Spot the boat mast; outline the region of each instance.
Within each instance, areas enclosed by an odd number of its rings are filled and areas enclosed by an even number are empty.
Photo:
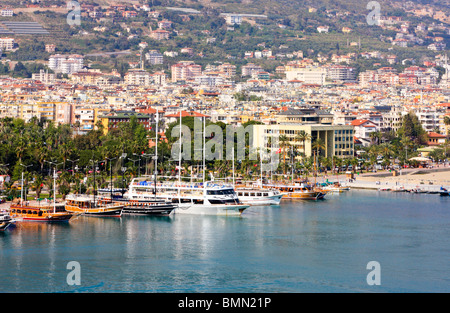
[[[156,200],[157,188],[157,175],[158,169],[157,169],[158,151],[158,147],[157,149],[158,143],[158,127],[159,119],[158,110],[156,110],[156,128],[155,147],[155,156],[154,181],[155,186],[154,187],[154,195]]]
[[[53,196],[54,204],[53,209],[53,213],[57,212],[56,211],[56,171],[54,167],[53,179],[54,177],[53,187],[54,189],[53,194],[54,192]]]
[[[233,142],[232,153],[232,169],[233,177],[232,175],[233,181],[233,188],[235,188],[235,166],[234,162],[235,164],[234,159],[234,144]]]
[[[291,180],[293,184],[294,182],[294,161],[293,152],[293,148],[291,145],[291,178],[292,176]]]
[[[180,121],[179,142],[180,140],[179,147],[179,160],[178,179],[178,195],[179,203],[181,203],[181,194],[180,196],[181,190],[181,158],[182,140],[182,111],[180,107]]]
[[[95,181],[96,183],[95,178],[96,167],[96,163],[93,159],[93,173],[94,171],[93,179],[94,177],[93,186],[93,193],[94,202],[93,204],[95,208],[95,202],[96,198],[95,193]]]
[[[316,173],[316,153],[314,150],[314,188],[316,184],[317,171]]]
[[[23,187],[24,175],[22,170],[21,187],[21,205],[23,205]]]
[[[262,160],[263,156],[262,154],[263,152],[261,148],[260,153],[260,180],[261,188],[263,188],[263,175],[262,164],[263,164]]]
[[[203,119],[203,185],[205,185],[205,179],[206,167],[205,158],[206,148],[205,140],[206,134],[206,116],[204,116]]]

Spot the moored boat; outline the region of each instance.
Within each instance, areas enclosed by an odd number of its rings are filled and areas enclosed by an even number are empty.
[[[328,191],[315,187],[304,182],[301,183],[295,183],[287,185],[264,185],[267,187],[272,187],[278,189],[280,192],[285,193],[284,199],[312,200],[323,200]]]
[[[170,201],[177,206],[173,213],[178,214],[218,215],[233,216],[239,216],[250,205],[240,202],[234,190],[233,186],[221,183],[211,182],[200,183],[198,182],[193,183],[174,181],[161,182],[156,184],[156,190],[158,197]],[[130,184],[128,192],[150,196],[154,194],[154,182],[148,180],[145,178],[134,178]]]
[[[247,204],[252,206],[265,205],[279,205],[281,201],[284,194],[277,189],[272,188],[272,189],[259,188],[243,187],[236,187],[236,193],[239,199],[242,203]]]
[[[438,193],[441,194],[439,195],[443,197],[447,196],[450,196],[450,191],[449,191],[445,188],[441,187]]]
[[[335,194],[339,194],[344,192],[350,190],[350,187],[341,185],[341,184],[337,182],[335,183],[330,183],[323,186],[323,190],[327,191],[327,193]]]
[[[13,221],[13,220],[9,213],[5,211],[0,211],[0,231],[2,231],[6,229]]]
[[[124,205],[116,202],[112,202],[102,199],[97,199],[93,198],[88,195],[81,195],[73,194],[67,196],[66,201],[65,208],[68,212],[91,216],[115,217],[119,217],[121,216]]]
[[[32,221],[55,222],[64,222],[68,221],[73,217],[73,213],[66,211],[63,203],[56,203],[51,204],[45,203],[41,205],[41,203],[36,201],[31,202],[28,201],[24,202],[20,202],[11,204],[10,211],[11,217],[19,220],[26,221]]]
[[[112,195],[112,201],[125,205],[124,206],[121,214],[140,215],[155,215],[168,216],[176,209],[177,205],[167,199],[157,198],[149,194],[143,194],[134,192],[134,188],[131,187],[130,189],[122,195],[120,191],[112,192],[109,190],[99,190],[99,198],[107,202],[111,202],[111,193]]]

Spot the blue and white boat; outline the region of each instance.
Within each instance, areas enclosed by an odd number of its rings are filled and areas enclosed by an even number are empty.
[[[178,206],[174,211],[176,214],[222,215],[229,216],[238,216],[250,206],[241,202],[238,197],[232,185],[212,181],[206,182],[191,182],[167,181],[156,183],[156,193],[158,198],[167,199]],[[145,177],[143,178],[134,178],[131,182],[127,194],[128,198],[132,200],[137,197],[151,196],[154,195],[155,186],[153,181]]]

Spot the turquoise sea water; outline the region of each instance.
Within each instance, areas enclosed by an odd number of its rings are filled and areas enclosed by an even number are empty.
[[[326,200],[317,202],[282,201],[282,205],[270,207],[251,207],[240,217],[227,217],[176,215],[169,217],[137,217],[125,216],[118,218],[79,217],[65,224],[19,223],[0,234],[0,292],[128,292],[284,293],[313,292],[450,292],[450,198],[436,195],[353,190],[340,195],[328,196]],[[366,279],[371,270],[365,267],[370,261],[377,261],[380,265],[381,285],[369,286]],[[67,269],[67,264],[75,260],[80,266],[80,285],[69,285],[66,280],[72,268]]]

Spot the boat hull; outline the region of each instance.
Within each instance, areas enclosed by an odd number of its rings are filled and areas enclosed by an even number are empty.
[[[293,192],[291,193],[287,193],[287,195],[283,198],[287,199],[296,200],[322,200],[325,198],[326,192]]]
[[[246,197],[240,196],[239,199],[242,203],[252,206],[258,206],[275,205],[279,205],[283,196],[284,195],[274,195],[276,196],[258,197]]]
[[[9,224],[10,226],[13,220],[10,218],[5,218],[1,220],[0,221],[0,231],[2,231],[8,228]]]
[[[72,218],[73,214],[70,212],[64,211],[66,212],[54,212],[49,209],[44,209],[37,207],[19,206],[13,205],[10,207],[11,211],[11,217],[15,219],[23,221],[42,222],[67,222]]]
[[[250,206],[245,204],[240,205],[212,204],[184,204],[182,203],[174,210],[175,214],[185,214],[206,215],[229,216],[240,216],[245,209],[246,209]]]
[[[124,206],[121,214],[136,215],[159,215],[166,216],[171,214],[173,210],[178,206],[168,201],[159,201],[139,200],[117,199],[117,198],[113,201],[119,203]]]
[[[106,208],[85,209],[80,208],[66,207],[67,211],[75,214],[79,214],[89,216],[110,217],[120,217],[122,214],[122,207],[116,208],[104,209]]]
[[[142,205],[132,206],[128,206],[126,205],[123,209],[122,214],[139,215],[161,215],[165,216],[169,215],[175,210],[176,206],[168,204],[169,205],[163,205],[155,206],[147,205]]]

